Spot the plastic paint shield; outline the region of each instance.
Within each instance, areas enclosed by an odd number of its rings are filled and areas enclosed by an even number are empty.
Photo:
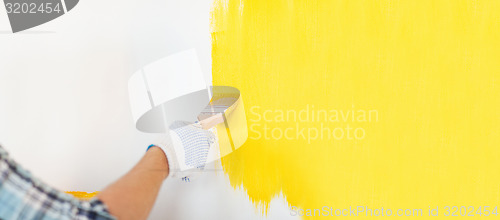
[[[205,130],[216,126],[219,150],[211,148],[206,162],[217,160],[239,148],[248,139],[247,121],[240,91],[234,87],[224,86],[207,87],[197,59],[195,50],[187,50],[156,61],[146,66],[135,73],[129,81],[129,93],[132,112],[137,130],[148,133],[167,133],[169,126],[175,121],[184,121],[194,123],[198,120]],[[183,149],[178,149],[177,152],[183,152]],[[185,155],[177,155],[182,158]]]
[[[210,100],[210,95],[199,64],[196,52],[193,48],[161,59],[147,65],[136,72],[129,80],[129,95],[132,113],[137,129],[143,132],[150,133],[165,133],[169,125],[176,120],[193,122],[197,120],[197,116]]]

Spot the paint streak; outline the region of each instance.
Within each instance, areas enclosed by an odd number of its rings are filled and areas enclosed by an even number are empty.
[[[444,206],[500,206],[500,200],[500,100],[500,1],[450,1],[438,0],[403,1],[389,0],[370,1],[352,0],[346,1],[292,0],[215,0],[212,14],[213,60],[213,84],[232,86],[240,89],[244,100],[249,129],[249,139],[243,147],[223,159],[223,167],[234,187],[244,187],[251,201],[267,209],[271,200],[282,192],[289,205],[309,209],[319,209],[325,206],[340,208],[363,206],[396,210],[421,208],[425,217],[429,207],[440,206],[441,218]],[[304,128],[320,128],[361,128],[366,132],[363,139],[318,138],[312,140],[292,132]],[[351,121],[352,114],[371,111],[378,111],[378,120],[369,121],[358,115]],[[306,112],[313,112],[322,116],[298,119],[289,110]],[[289,127],[288,138],[274,139],[269,137],[271,131],[278,138]],[[329,119],[325,119],[323,111],[327,111]]]
[[[95,192],[91,193],[76,191],[68,191],[64,193],[66,193],[72,195],[77,198],[83,200],[89,200],[96,196],[99,192]]]

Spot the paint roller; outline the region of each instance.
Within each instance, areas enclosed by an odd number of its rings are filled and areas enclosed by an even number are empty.
[[[234,151],[243,145],[248,138],[248,134],[246,118],[244,107],[240,92],[239,90],[233,87],[225,86],[214,86],[212,89],[212,97],[209,103],[201,112],[198,116],[198,119],[201,124],[203,129],[209,129],[215,126],[217,129],[217,135],[219,140],[220,156],[222,157]]]

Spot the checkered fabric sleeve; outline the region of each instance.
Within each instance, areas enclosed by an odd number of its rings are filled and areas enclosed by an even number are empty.
[[[22,220],[34,219],[41,220],[68,220],[72,219],[85,220],[95,219],[100,220],[117,219],[110,215],[105,204],[96,198],[89,201],[85,201],[79,200],[72,196],[57,190],[47,185],[31,175],[28,171],[19,166],[16,162],[11,159],[6,151],[0,145],[0,219],[3,220],[17,219]]]

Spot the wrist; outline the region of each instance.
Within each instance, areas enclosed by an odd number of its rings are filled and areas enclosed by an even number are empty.
[[[166,168],[168,171],[168,176],[172,177],[176,175],[175,173],[179,170],[178,167],[179,166],[177,161],[175,152],[172,141],[169,134],[165,135],[163,135],[159,138],[152,142],[152,144],[147,148],[148,150],[157,149],[162,151],[162,155],[166,161],[167,165]]]
[[[167,178],[169,174],[169,167],[168,160],[164,152],[160,147],[154,145],[150,146],[149,146],[145,156],[151,160],[150,164],[149,169],[154,172],[160,172],[163,179]]]

